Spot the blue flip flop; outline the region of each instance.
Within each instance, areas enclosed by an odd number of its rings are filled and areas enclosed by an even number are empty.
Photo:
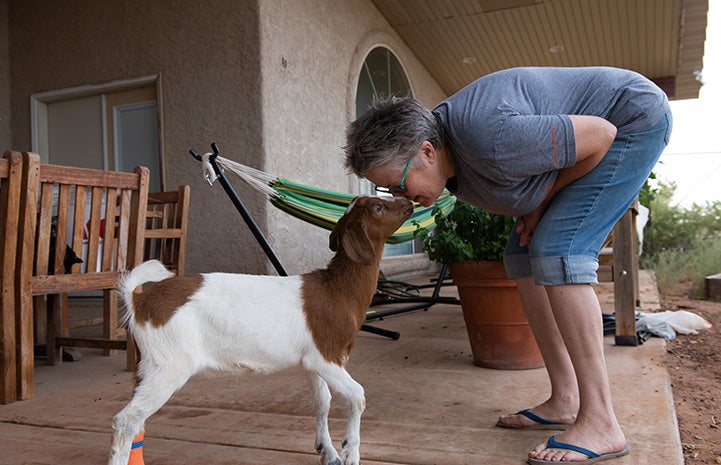
[[[588,456],[588,459],[581,461],[548,461],[539,459],[531,458],[528,459],[528,463],[532,465],[546,465],[579,464],[590,464],[606,460],[623,456],[628,454],[630,449],[629,445],[627,443],[621,450],[604,454],[600,454],[585,448],[571,444],[560,442],[555,439],[557,435],[553,434],[547,441],[547,448],[551,448],[568,450],[580,453]]]
[[[527,430],[531,429],[536,430],[565,430],[571,426],[568,424],[547,420],[536,415],[531,412],[529,408],[516,413],[516,415],[522,415],[537,423],[530,425],[523,426],[521,425],[505,424],[500,422],[497,422],[496,426],[504,428],[513,429]]]

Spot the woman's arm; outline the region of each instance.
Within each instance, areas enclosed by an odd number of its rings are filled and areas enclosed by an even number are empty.
[[[598,165],[609,149],[615,138],[617,129],[613,124],[602,118],[594,116],[576,115],[568,115],[573,126],[576,150],[576,165],[560,170],[554,184],[540,206],[532,212],[520,218],[517,231],[521,236],[520,245],[524,246],[529,244],[534,230],[554,197],[564,187],[588,173]]]

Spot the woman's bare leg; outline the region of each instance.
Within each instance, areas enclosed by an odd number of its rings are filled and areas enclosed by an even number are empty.
[[[579,398],[576,377],[571,361],[556,323],[545,287],[536,285],[532,277],[516,279],[526,315],[544,360],[551,384],[551,395],[549,399],[531,409],[532,413],[546,420],[567,424],[573,424],[579,407]],[[521,427],[533,425],[537,423],[521,414],[512,414],[499,417],[498,424],[509,426],[513,425]]]
[[[626,445],[626,440],[614,413],[603,347],[603,330],[601,310],[596,294],[589,283],[545,287],[558,328],[562,337],[574,368],[579,390],[580,404],[575,423],[571,428],[557,435],[557,441],[573,444],[602,454],[619,451]],[[536,447],[528,456],[541,460],[576,461],[586,459],[585,455],[576,452],[559,449],[547,449],[545,442]]]

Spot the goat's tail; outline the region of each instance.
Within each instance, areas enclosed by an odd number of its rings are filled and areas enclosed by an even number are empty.
[[[159,282],[174,276],[159,260],[149,260],[139,265],[129,272],[125,273],[121,279],[118,288],[123,305],[125,310],[120,324],[125,325],[129,321],[134,313],[133,302],[133,291],[138,287],[149,282]]]

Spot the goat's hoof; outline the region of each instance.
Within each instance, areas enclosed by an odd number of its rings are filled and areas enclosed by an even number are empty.
[[[327,457],[324,455],[321,459],[320,461],[321,465],[342,465],[341,460],[339,457],[331,458]]]
[[[343,448],[342,459],[342,465],[360,465],[360,455],[358,449],[351,450]]]
[[[321,465],[341,465],[342,463],[336,451],[332,445],[327,447],[321,442],[316,445],[315,449],[317,453],[321,455],[320,461]]]

